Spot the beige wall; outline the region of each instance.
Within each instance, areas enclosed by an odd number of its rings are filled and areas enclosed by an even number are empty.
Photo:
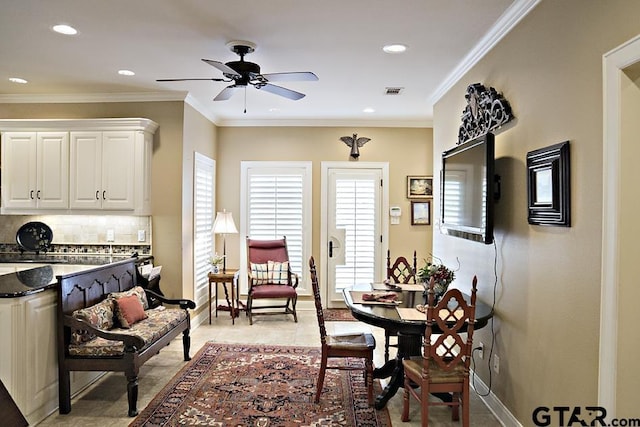
[[[182,296],[191,299],[195,299],[194,293],[193,242],[194,231],[193,208],[194,153],[197,152],[210,158],[214,159],[217,146],[216,126],[189,105],[185,105],[184,116],[184,125],[182,157],[182,257],[183,261],[182,280]]]
[[[496,206],[496,246],[479,244],[434,233],[434,252],[451,264],[458,256],[462,265],[457,285],[468,289],[473,274],[479,276],[480,298],[491,303],[495,279],[493,265],[497,255],[495,339],[494,352],[500,356],[500,373],[492,377],[492,390],[523,425],[532,425],[531,411],[538,406],[581,406],[597,404],[602,212],[602,55],[637,34],[640,2],[580,0],[542,1],[532,12],[435,105],[434,148],[436,153],[454,145],[467,85],[476,82],[495,87],[510,101],[517,120],[496,135],[497,173],[502,176],[502,198]],[[526,178],[526,152],[566,140],[571,140],[572,227],[568,228],[532,226],[527,223]],[[491,329],[479,329],[475,340],[491,343]],[[485,362],[476,368],[486,384],[490,382]],[[634,394],[622,394],[617,400],[637,400]],[[434,169],[440,170],[440,162],[436,158]]]
[[[389,246],[393,256],[411,256],[413,250],[417,250],[419,262],[431,252],[432,226],[410,226],[410,202],[406,197],[406,175],[431,175],[433,162],[432,153],[432,129],[398,128],[272,127],[223,127],[219,129],[217,175],[217,210],[226,209],[233,212],[235,221],[239,227],[240,187],[240,161],[272,160],[313,161],[313,254],[318,260],[320,251],[320,205],[321,161],[349,161],[349,148],[338,138],[355,133],[372,139],[360,151],[360,162],[389,162],[390,188],[390,206],[400,206],[402,210],[401,225],[390,225]],[[239,264],[240,235],[229,235],[227,239],[228,266],[237,268]]]

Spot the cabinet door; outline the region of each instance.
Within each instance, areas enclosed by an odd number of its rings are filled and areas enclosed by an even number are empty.
[[[36,152],[36,132],[4,132],[2,136],[2,208],[36,208],[37,175]]]
[[[111,131],[103,133],[102,150],[102,208],[112,210],[134,210],[134,165],[135,155],[134,132],[130,131]]]
[[[58,381],[56,314],[57,305],[56,292],[46,291],[25,299],[24,310],[23,340],[21,346],[24,352],[21,361],[25,375],[25,380],[22,384],[25,399],[22,406],[25,415],[31,422],[41,419],[57,407]]]
[[[37,186],[36,197],[38,207],[44,209],[66,209],[68,206],[69,178],[69,137],[67,132],[39,132],[37,135]]]
[[[71,132],[70,137],[70,208],[75,209],[101,209],[102,203],[102,132]]]

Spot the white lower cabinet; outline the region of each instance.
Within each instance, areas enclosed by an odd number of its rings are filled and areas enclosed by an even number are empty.
[[[56,313],[57,295],[55,290],[48,290],[36,294],[15,298],[0,298],[0,339],[3,344],[0,348],[0,377],[30,425],[38,423],[58,408],[58,381],[56,329]],[[79,392],[104,373],[98,372],[73,372],[71,386],[72,394]]]

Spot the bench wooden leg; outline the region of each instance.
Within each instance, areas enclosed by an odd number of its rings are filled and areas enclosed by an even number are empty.
[[[70,372],[66,370],[61,368],[59,371],[59,414],[66,414],[70,413],[71,409],[70,377]]]
[[[190,329],[186,329],[183,333],[183,346],[184,360],[186,361],[190,361],[191,359],[190,354],[189,356],[190,350]]]
[[[127,375],[127,391],[129,408],[128,413],[128,417],[134,417],[138,415],[137,407],[138,389],[138,375]]]

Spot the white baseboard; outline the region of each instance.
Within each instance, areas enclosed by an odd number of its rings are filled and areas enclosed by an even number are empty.
[[[522,425],[508,409],[486,385],[478,376],[473,377],[473,372],[471,372],[472,378],[471,385],[476,391],[483,402],[492,413],[504,427],[523,427]]]

